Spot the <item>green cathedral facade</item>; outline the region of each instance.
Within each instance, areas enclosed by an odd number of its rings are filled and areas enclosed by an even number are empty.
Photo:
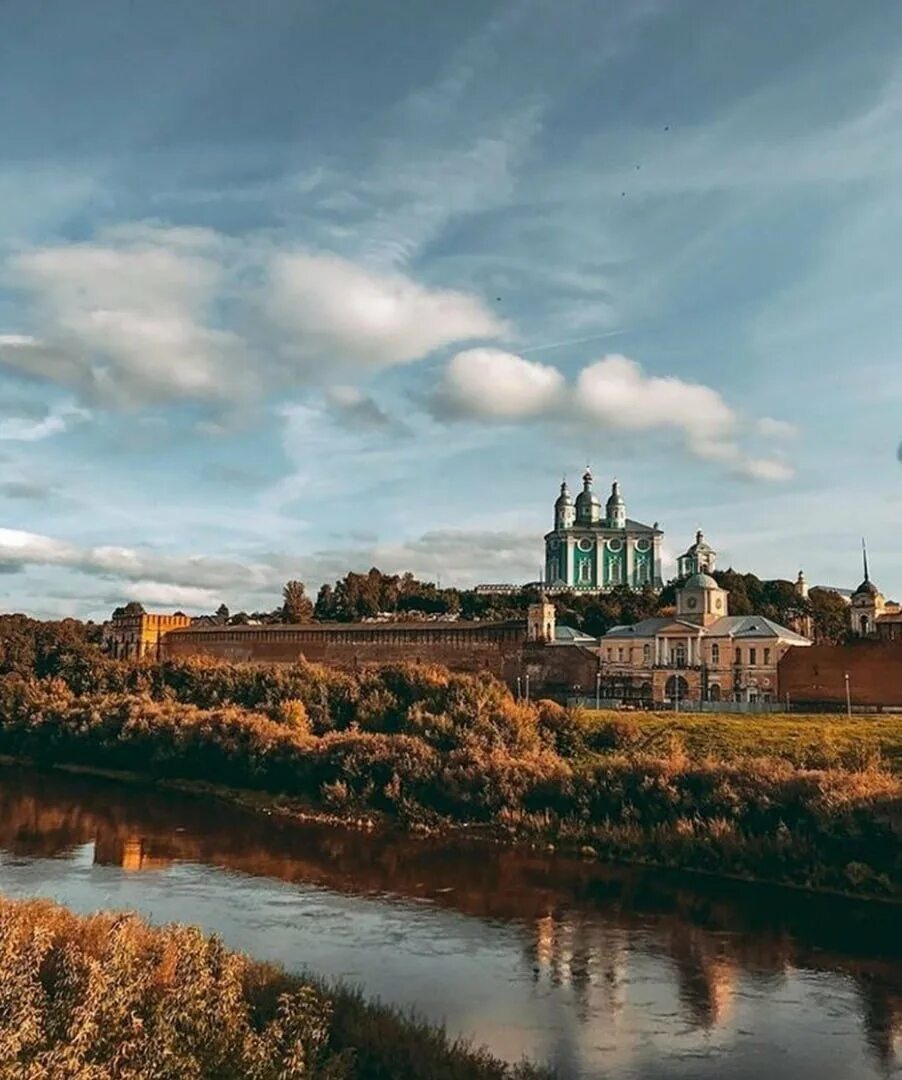
[[[590,592],[605,592],[624,586],[636,589],[662,587],[661,554],[662,532],[656,524],[648,526],[627,517],[625,501],[615,480],[603,513],[600,501],[593,489],[593,476],[588,468],[583,476],[583,489],[573,500],[565,481],[554,506],[554,529],[545,536],[545,587]]]

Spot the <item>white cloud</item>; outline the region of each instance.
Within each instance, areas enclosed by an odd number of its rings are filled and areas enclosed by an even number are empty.
[[[738,443],[741,427],[739,416],[716,389],[672,376],[648,376],[637,362],[619,354],[605,356],[582,369],[573,386],[568,386],[562,373],[556,368],[496,349],[471,349],[452,357],[430,402],[431,412],[440,419],[467,419],[503,421],[550,418],[567,409],[567,415],[590,425],[599,423],[612,430],[632,432],[673,431],[681,436],[689,452],[700,459],[730,464],[740,475],[763,480],[784,480],[795,472],[786,461],[749,458]]]
[[[621,355],[609,355],[584,368],[578,377],[576,389],[576,401],[587,415],[617,429],[641,431],[662,428],[682,430],[691,446],[705,448],[718,446],[731,435],[736,425],[736,415],[717,391],[701,384],[686,382],[674,376],[663,377],[646,375],[638,363]]]
[[[14,255],[9,264],[10,281],[29,293],[40,330],[39,338],[7,334],[0,341],[0,361],[23,375],[51,380],[75,390],[85,401],[122,408],[182,399],[226,402],[249,387],[246,359],[240,340],[233,334],[207,324],[221,283],[222,269],[215,259],[191,248],[208,244],[203,230],[158,230],[147,227],[136,231],[110,232],[99,242],[37,249]]]
[[[63,432],[75,424],[90,419],[91,413],[72,404],[51,409],[45,417],[39,418],[18,416],[8,417],[0,421],[0,441],[36,442]]]
[[[384,544],[375,539],[348,547],[319,550],[296,556],[273,554],[245,562],[200,555],[162,555],[154,551],[120,547],[82,547],[47,536],[18,530],[0,529],[0,564],[6,571],[38,567],[67,567],[108,583],[95,595],[83,594],[83,607],[98,611],[102,603],[136,599],[147,604],[206,612],[224,601],[234,608],[272,610],[279,602],[282,584],[290,578],[302,578],[313,592],[323,581],[331,581],[352,570],[362,573],[374,565],[389,573],[411,572],[431,580],[441,577],[443,583],[467,586],[483,580],[533,580],[540,557],[541,537],[528,531],[438,529],[409,540]]]
[[[281,252],[255,242],[238,245],[204,228],[165,228],[139,222],[106,230],[95,242],[26,250],[8,260],[8,282],[27,294],[34,332],[0,334],[0,364],[20,375],[55,383],[75,391],[84,403],[115,408],[134,408],[161,403],[195,400],[223,412],[237,411],[275,390],[410,363],[452,343],[503,336],[507,327],[477,297],[457,290],[426,287],[399,273],[379,273],[329,253]]]
[[[795,476],[795,470],[792,464],[782,459],[772,458],[744,458],[737,467],[737,474],[754,480],[775,481],[785,481]]]
[[[565,387],[564,377],[557,369],[501,350],[489,348],[475,348],[458,353],[448,362],[443,379],[431,406],[437,415],[471,417],[496,420],[516,420],[546,413],[562,400]]]
[[[373,370],[411,362],[453,342],[504,335],[505,327],[477,298],[451,289],[428,289],[399,273],[378,274],[334,255],[297,252],[277,254],[271,262],[266,312],[286,338],[285,351],[291,360],[310,370],[328,365],[330,375],[337,368]]]
[[[206,611],[217,607],[222,601],[222,594],[213,590],[194,587],[163,584],[151,581],[139,581],[130,583],[128,590],[128,597],[143,604],[172,608],[187,608]]]
[[[796,438],[801,433],[798,426],[787,421],[762,416],[756,423],[756,428],[759,434],[767,438],[783,440]]]

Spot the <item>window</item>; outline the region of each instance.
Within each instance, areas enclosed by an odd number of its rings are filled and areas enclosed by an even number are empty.
[[[734,659],[736,664],[741,664],[742,660],[741,655],[741,648],[737,647],[735,650],[735,654]]]
[[[608,646],[607,651],[607,658],[610,662],[611,661],[613,656],[613,648]]]
[[[621,646],[618,650],[618,662],[623,662],[624,658],[624,650]]]
[[[711,647],[711,663],[714,665],[719,665],[720,661],[720,653],[719,644],[715,643]]]
[[[764,665],[769,665],[771,661],[771,652],[770,648],[765,648],[763,651],[763,661]]]
[[[646,665],[650,663],[651,655],[651,648],[649,644],[645,644],[643,647],[643,663]]]
[[[753,666],[757,665],[757,649],[753,647],[749,651],[749,665]]]
[[[675,665],[680,668],[685,667],[686,661],[686,649],[684,644],[678,644],[673,648],[672,658]]]

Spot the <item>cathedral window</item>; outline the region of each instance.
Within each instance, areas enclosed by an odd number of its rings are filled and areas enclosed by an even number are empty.
[[[711,661],[713,665],[719,665],[720,661],[720,651],[719,644],[715,643],[711,647]]]

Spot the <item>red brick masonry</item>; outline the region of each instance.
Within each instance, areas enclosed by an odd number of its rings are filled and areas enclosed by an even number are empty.
[[[780,698],[784,700],[788,694],[791,703],[846,705],[845,675],[849,674],[849,687],[852,704],[858,706],[883,707],[902,706],[902,641],[890,642],[863,641],[841,646],[815,646],[789,649],[778,663],[778,685]]]

